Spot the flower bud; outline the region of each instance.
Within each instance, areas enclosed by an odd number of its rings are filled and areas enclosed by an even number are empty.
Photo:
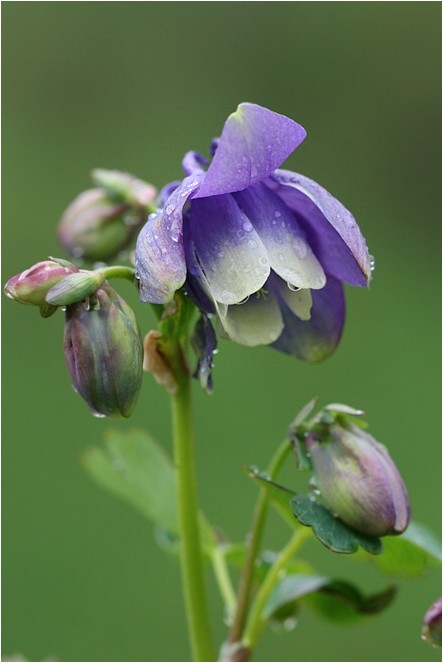
[[[66,261],[58,262],[55,258],[37,263],[23,272],[12,277],[6,284],[4,289],[7,296],[20,303],[25,304],[43,307],[47,307],[47,303],[45,297],[49,290],[60,281],[69,275],[79,271],[76,266]]]
[[[308,434],[306,440],[307,449],[310,454],[316,483],[326,506],[348,525],[360,532],[375,536],[400,533],[406,529],[410,518],[410,510],[407,492],[402,479],[386,448],[367,433],[351,423],[346,423],[344,427],[338,423],[333,423],[325,427],[322,435],[317,435],[315,429]]]
[[[154,186],[141,180],[130,174],[116,170],[94,169],[92,172],[92,178],[95,185],[105,190],[109,197],[113,200],[138,207],[146,207],[152,204],[156,198],[157,192]]]
[[[146,220],[146,212],[155,199],[157,192],[153,186],[128,173],[112,170],[97,169],[92,172],[92,177],[98,188],[86,191],[78,196],[64,213],[59,226],[58,235],[60,243],[73,257],[81,257],[91,261],[105,261],[113,257],[128,245],[136,232]]]
[[[84,398],[94,415],[116,418],[129,417],[135,406],[141,386],[143,358],[142,340],[133,311],[119,295],[108,285],[104,284],[94,295],[95,300],[88,305],[78,303],[67,307],[64,340],[64,352],[73,387]]]
[[[427,611],[424,618],[422,630],[422,638],[428,642],[433,646],[437,647],[441,647],[442,641],[442,600],[441,596]]]
[[[104,274],[99,271],[90,271],[82,270],[76,273],[70,274],[57,283],[50,289],[46,295],[46,302],[53,306],[65,306],[82,301],[94,293],[105,280]]]

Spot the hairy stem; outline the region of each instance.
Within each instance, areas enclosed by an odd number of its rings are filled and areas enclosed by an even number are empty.
[[[180,551],[183,586],[189,633],[194,661],[215,661],[215,656],[211,633],[202,559],[198,513],[196,486],[195,457],[193,434],[190,378],[182,372],[178,381],[179,388],[175,394],[171,396],[173,425],[174,453],[177,476],[177,501],[180,537],[181,542]]]

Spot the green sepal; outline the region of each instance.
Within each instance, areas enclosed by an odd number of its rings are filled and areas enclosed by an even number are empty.
[[[249,477],[257,481],[261,487],[265,489],[268,494],[273,506],[284,520],[293,528],[296,524],[294,520],[290,504],[291,500],[296,494],[293,490],[277,483],[271,480],[267,474],[258,470],[255,466],[248,466],[244,468],[247,472]]]
[[[360,533],[354,530],[332,514],[327,508],[316,501],[314,496],[296,495],[291,500],[291,508],[294,515],[301,524],[312,528],[313,532],[320,542],[332,551],[337,553],[348,554],[356,552],[359,546],[368,552],[375,555],[382,553],[383,545],[379,538]]]
[[[84,300],[95,292],[103,283],[105,279],[103,273],[92,271],[82,271],[68,275],[53,286],[47,293],[45,298],[47,303],[53,306],[66,306],[77,303]]]

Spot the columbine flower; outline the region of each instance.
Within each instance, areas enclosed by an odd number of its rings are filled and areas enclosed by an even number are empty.
[[[216,313],[222,334],[240,343],[251,346],[269,344],[283,351],[311,361],[318,361],[331,354],[340,339],[345,313],[343,282],[366,287],[370,276],[370,260],[364,239],[352,215],[329,193],[313,181],[301,175],[277,169],[306,136],[304,128],[290,119],[254,104],[244,103],[227,119],[220,139],[212,143],[212,162],[192,151],[185,155],[183,165],[186,176],[181,183],[173,183],[164,189],[160,197],[162,208],[148,219],[138,238],[136,253],[136,264],[140,278],[141,301],[165,304],[172,299],[176,290],[184,286],[204,313]]]
[[[410,510],[408,497],[405,485],[395,465],[384,446],[360,428],[349,423],[345,427],[336,422],[323,429],[319,438],[313,430],[306,436],[306,445],[311,457],[316,484],[326,505],[346,523],[358,531],[375,536],[400,533],[406,529],[410,518]]]

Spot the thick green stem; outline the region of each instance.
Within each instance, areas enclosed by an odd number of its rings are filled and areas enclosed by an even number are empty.
[[[282,549],[266,577],[258,592],[250,613],[244,634],[242,642],[245,647],[249,649],[253,648],[257,642],[266,623],[266,619],[263,616],[263,612],[270,595],[285,568],[301,547],[310,534],[309,528],[302,527],[296,530],[286,546]]]
[[[237,598],[237,609],[231,629],[229,639],[232,644],[241,641],[250,601],[254,577],[254,568],[261,541],[269,503],[269,498],[265,489],[261,487],[259,496],[256,504],[251,528],[248,539],[248,547],[245,562],[242,571]],[[278,448],[271,461],[268,469],[268,473],[271,479],[275,478],[290,450],[290,445],[287,439]]]
[[[179,387],[176,393],[171,397],[172,405],[174,448],[174,453],[177,476],[177,501],[180,537],[181,566],[185,601],[189,632],[194,661],[216,661],[212,640],[204,577],[200,538],[196,486],[195,459],[192,418],[190,378],[182,373],[178,382]]]

